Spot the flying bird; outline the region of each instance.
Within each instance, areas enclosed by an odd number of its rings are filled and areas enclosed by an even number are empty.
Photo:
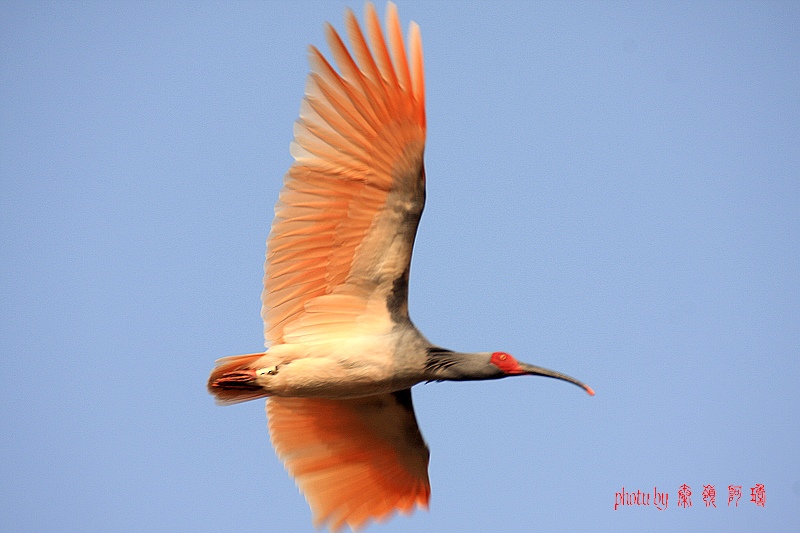
[[[593,395],[592,388],[565,374],[521,362],[505,352],[460,353],[434,345],[415,327],[409,317],[407,295],[412,248],[425,201],[424,151],[426,127],[423,57],[419,26],[411,22],[406,51],[396,7],[388,3],[385,35],[371,3],[365,9],[366,38],[353,12],[347,9],[344,19],[352,53],[329,23],[325,33],[337,69],[314,46],[309,47],[310,71],[290,150],[295,160],[285,175],[267,244],[262,311],[267,351],[219,359],[210,376],[207,388],[223,405],[265,397],[271,444],[311,506],[314,524],[336,530],[346,524],[355,530],[372,520],[385,520],[395,512],[411,513],[417,507],[429,507],[428,448],[417,425],[410,388],[419,382],[485,380],[524,375],[546,376],[572,382]]]

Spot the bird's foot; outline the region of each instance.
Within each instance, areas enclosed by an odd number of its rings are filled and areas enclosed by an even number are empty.
[[[276,375],[278,371],[278,365],[270,367],[260,369],[256,372],[259,376],[270,375]]]

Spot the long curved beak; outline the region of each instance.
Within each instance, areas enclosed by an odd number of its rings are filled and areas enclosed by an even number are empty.
[[[544,368],[525,363],[519,362],[520,371],[519,374],[537,375],[554,378],[572,383],[584,389],[589,395],[593,396],[596,394],[591,387],[580,381],[572,377],[562,373]]]

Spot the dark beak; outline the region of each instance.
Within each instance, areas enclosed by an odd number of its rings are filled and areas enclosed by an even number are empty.
[[[554,378],[572,383],[584,389],[588,394],[592,396],[595,394],[592,388],[580,381],[565,374],[559,372],[536,366],[520,362],[519,363],[520,370],[519,374],[537,375]]]

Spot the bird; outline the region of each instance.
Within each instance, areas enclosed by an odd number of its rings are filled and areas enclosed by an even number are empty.
[[[315,527],[360,529],[372,521],[385,521],[397,512],[410,515],[416,508],[428,509],[430,494],[428,471],[429,450],[417,424],[410,387],[423,382],[488,380],[525,375],[545,376],[570,382],[595,395],[589,386],[565,374],[522,362],[503,351],[466,353],[449,350],[430,342],[409,319],[408,286],[413,244],[425,202],[426,177],[423,160],[426,135],[425,90],[420,26],[413,22],[404,41],[396,5],[390,2],[386,7],[385,35],[374,6],[367,2],[364,17],[365,34],[352,10],[345,10],[345,26],[351,49],[328,22],[324,29],[335,66],[313,45],[308,50],[310,69],[290,151],[294,159],[283,181],[267,242],[262,309],[266,351],[220,358],[211,373],[206,387],[221,405],[265,398],[270,439],[277,454],[307,500]]]

